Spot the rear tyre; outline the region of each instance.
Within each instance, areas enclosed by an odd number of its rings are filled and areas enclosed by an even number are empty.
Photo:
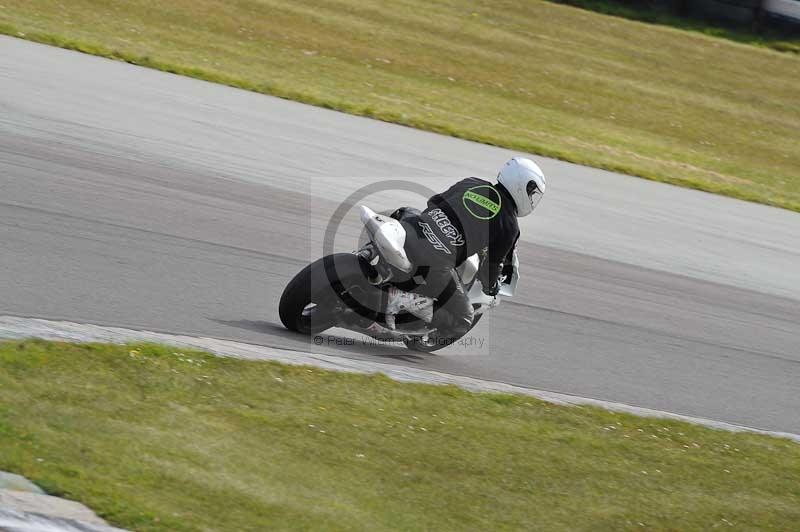
[[[341,296],[353,287],[362,285],[365,281],[365,275],[359,258],[355,255],[342,253],[328,256],[311,263],[295,276],[284,289],[279,305],[279,315],[282,323],[289,330],[309,335],[318,334],[336,325],[341,311],[347,306]]]

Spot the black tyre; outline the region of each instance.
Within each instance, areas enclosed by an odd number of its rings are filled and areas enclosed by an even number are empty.
[[[415,351],[427,353],[432,353],[450,346],[462,338],[477,326],[484,314],[480,314],[475,317],[469,330],[463,335],[455,337],[430,337],[427,343],[416,337],[404,340],[404,343],[408,349]]]
[[[284,326],[290,330],[309,335],[318,334],[336,325],[340,313],[346,306],[341,296],[352,287],[363,285],[365,277],[359,257],[352,254],[334,254],[315,261],[299,272],[285,288],[279,304],[279,315]]]

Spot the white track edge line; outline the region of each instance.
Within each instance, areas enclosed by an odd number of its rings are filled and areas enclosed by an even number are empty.
[[[116,344],[135,342],[152,342],[202,350],[221,356],[254,360],[269,360],[291,365],[309,365],[329,370],[356,373],[381,373],[396,381],[446,385],[454,385],[470,391],[507,393],[527,395],[552,404],[578,406],[595,406],[611,411],[632,414],[643,417],[677,420],[725,431],[755,433],[788,439],[800,443],[800,434],[764,430],[735,424],[606,401],[535,389],[423,369],[314,353],[279,349],[219,339],[168,334],[69,322],[9,316],[0,316],[0,339],[16,339],[37,338],[47,340],[79,342],[106,342]]]

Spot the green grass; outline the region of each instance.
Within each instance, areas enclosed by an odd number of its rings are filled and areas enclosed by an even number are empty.
[[[181,0],[157,4],[144,0],[1,0],[0,32],[353,113],[488,143],[559,158],[800,211],[800,57],[681,30],[626,20],[567,6],[533,0],[507,0],[499,2],[404,0],[389,4],[376,0],[236,0]]]
[[[639,418],[591,408],[559,407],[520,396],[470,393],[456,388],[396,383],[385,377],[334,373],[311,368],[220,358],[158,346],[77,345],[30,341],[0,343],[0,469],[24,474],[52,493],[80,500],[117,525],[141,531],[305,529],[324,530],[504,530],[517,529],[624,530],[628,529],[697,530],[721,529],[790,530],[800,521],[800,445],[784,439],[716,431],[678,422]]]

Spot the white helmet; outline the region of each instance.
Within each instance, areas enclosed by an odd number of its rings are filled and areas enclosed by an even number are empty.
[[[516,203],[518,217],[523,217],[531,214],[538,204],[546,190],[546,182],[543,172],[537,164],[529,159],[521,157],[514,157],[506,163],[497,176],[498,182],[504,186]]]

